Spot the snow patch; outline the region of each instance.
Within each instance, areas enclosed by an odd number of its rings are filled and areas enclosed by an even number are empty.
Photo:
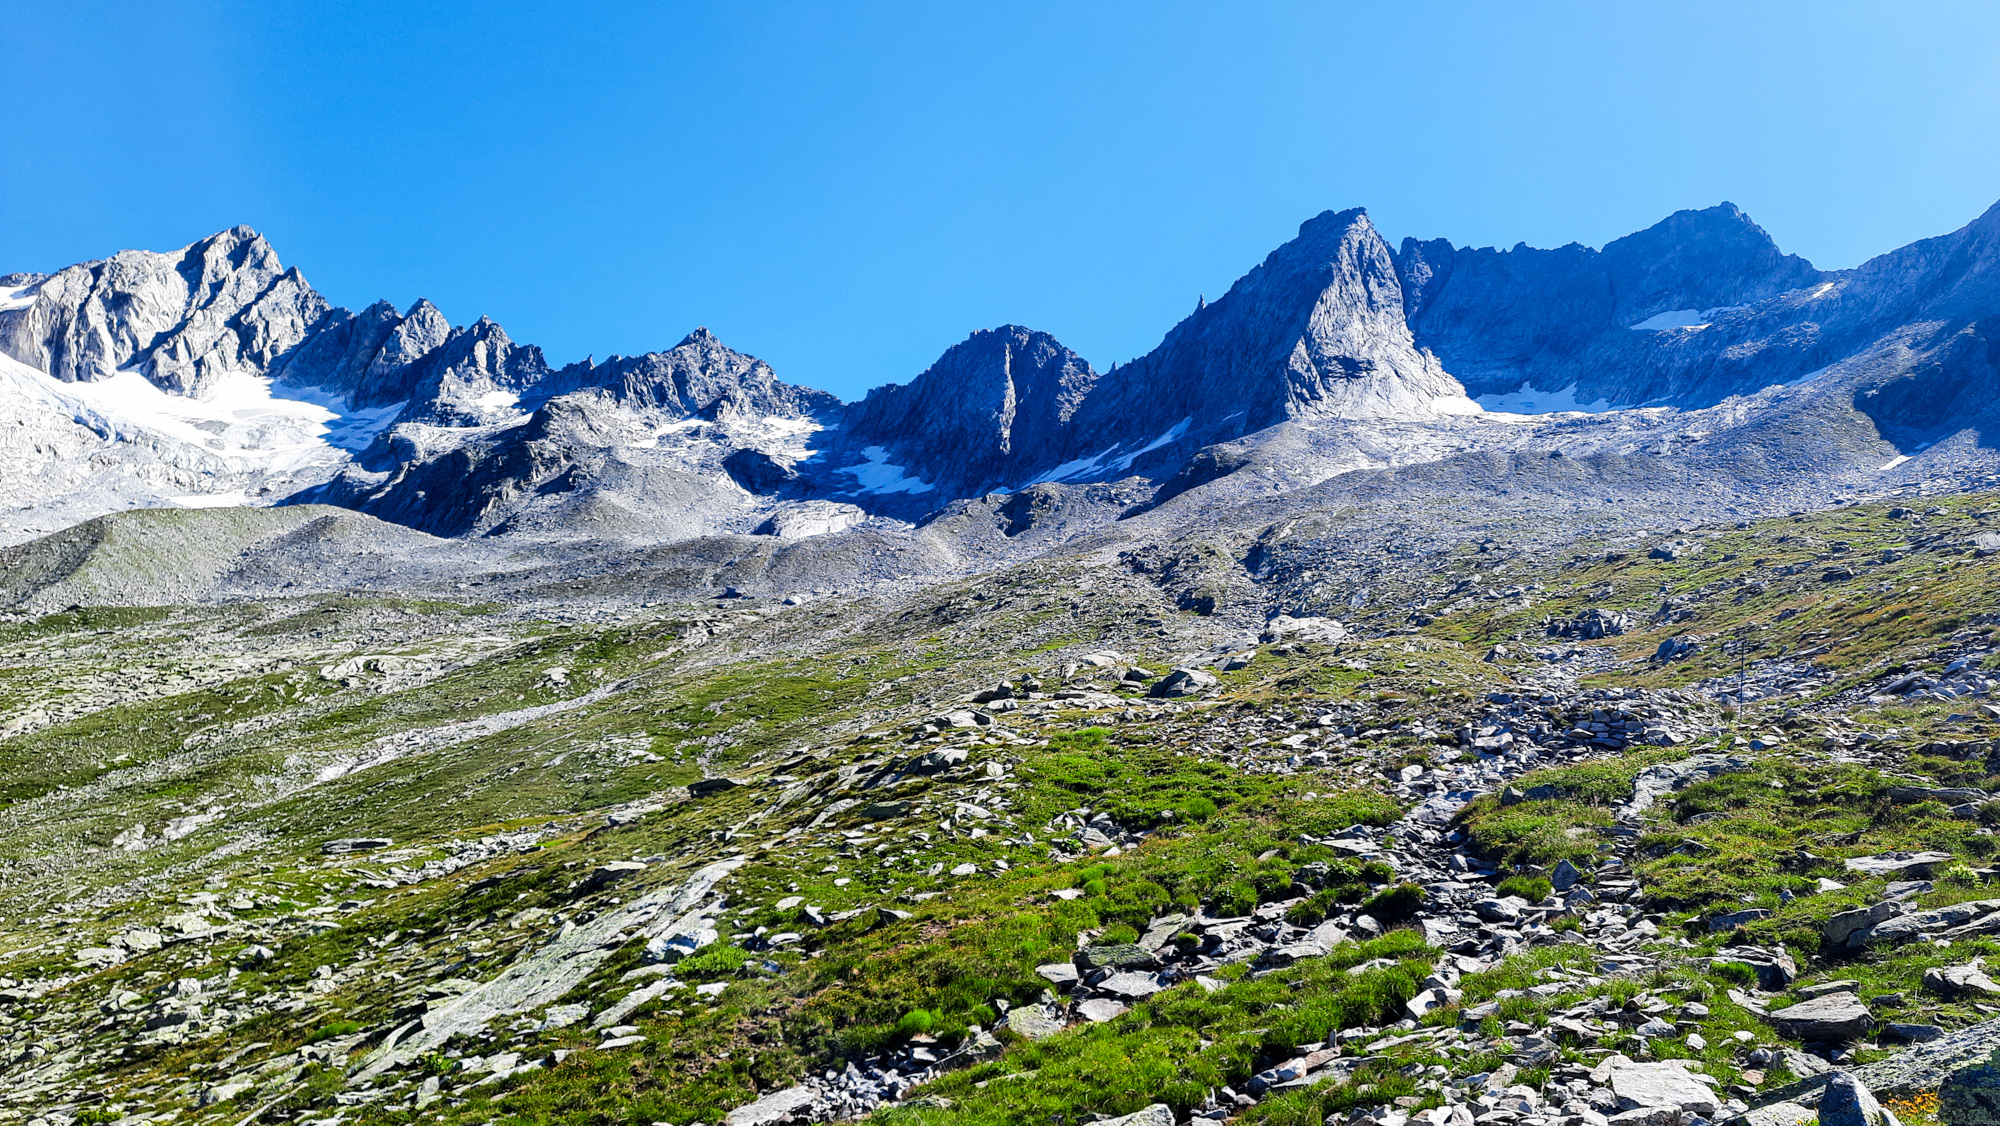
[[[1093,456],[1073,460],[1059,465],[1025,482],[1022,488],[1042,483],[1064,480],[1090,473],[1098,472],[1104,459],[1116,451],[1118,445],[1114,445]]]
[[[1627,327],[1632,330],[1649,331],[1666,331],[1680,329],[1697,329],[1707,327],[1710,322],[1703,318],[1700,310],[1672,310],[1660,313]]]
[[[1602,413],[1616,409],[1604,398],[1591,403],[1581,403],[1575,398],[1578,384],[1574,382],[1562,390],[1549,392],[1537,391],[1526,381],[1514,392],[1493,393],[1477,397],[1476,403],[1487,412],[1525,415],[1559,413]]]
[[[276,387],[270,379],[244,374],[227,376],[200,398],[171,394],[132,371],[121,371],[107,379],[88,382],[64,382],[11,358],[0,354],[0,377],[29,399],[99,433],[108,440],[138,440],[150,435],[166,437],[236,463],[242,470],[291,471],[345,457],[343,452],[361,449],[398,416],[404,404],[364,410],[348,410],[340,399],[319,391]]]
[[[1748,308],[1748,305],[1739,304],[1700,310],[1672,310],[1660,313],[1627,327],[1632,330],[1653,331],[1700,330],[1709,327],[1719,316]]]
[[[34,303],[36,295],[30,292],[41,283],[38,282],[15,288],[0,288],[0,311],[26,307]]]
[[[1147,444],[1131,452],[1116,458],[1112,458],[1122,443],[1113,445],[1094,455],[1063,463],[1028,480],[1020,488],[1026,488],[1037,484],[1067,480],[1105,472],[1124,472],[1141,456],[1179,440],[1190,429],[1193,419],[1190,415]]]
[[[882,446],[868,446],[862,450],[864,461],[851,466],[841,468],[835,471],[854,475],[858,492],[880,495],[899,493],[920,494],[933,491],[935,486],[918,478],[909,477],[903,467],[888,463],[888,451]]]
[[[1877,469],[1876,472],[1884,472],[1893,469],[1902,464],[1911,460],[1910,455],[1899,455]]]

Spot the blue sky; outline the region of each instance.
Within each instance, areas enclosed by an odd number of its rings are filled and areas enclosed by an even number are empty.
[[[167,249],[239,222],[256,226],[334,302],[430,298],[459,324],[487,313],[558,361],[668,347],[699,323],[796,381],[855,397],[872,385],[909,379],[969,330],[1015,321],[1051,332],[1102,368],[1144,352],[1205,293],[1213,298],[1318,210],[1364,204],[1384,232],[1481,245],[1603,243],[1680,209],[1734,200],[1791,250],[1831,268],[1961,225],[2000,199],[2000,6],[1989,3],[1466,4],[772,3],[34,3],[0,0],[0,270],[53,268],[127,247]]]

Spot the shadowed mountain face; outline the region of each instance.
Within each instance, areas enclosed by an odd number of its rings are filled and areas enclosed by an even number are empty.
[[[0,277],[0,353],[57,383],[21,384],[2,399],[36,440],[104,467],[143,447],[147,473],[96,474],[93,497],[184,470],[129,503],[160,504],[212,477],[215,491],[282,480],[298,500],[341,504],[446,536],[524,532],[649,541],[710,533],[827,534],[876,515],[918,522],[991,494],[1038,489],[1032,511],[1057,510],[1061,488],[1132,478],[1143,492],[1133,513],[1228,479],[1283,493],[1328,479],[1519,445],[1525,432],[1482,419],[1474,395],[1512,412],[1528,401],[1701,410],[1762,395],[1779,410],[1806,410],[1771,388],[1811,382],[1815,414],[1780,425],[1760,413],[1757,466],[1794,465],[1771,442],[1810,443],[1842,394],[1842,442],[1858,466],[1884,441],[1928,448],[1963,432],[1985,449],[1994,318],[2000,317],[2000,207],[1960,230],[1830,273],[1785,252],[1738,208],[1728,204],[1678,214],[1602,248],[1471,248],[1411,239],[1392,250],[1359,209],[1322,214],[1136,360],[1101,371],[1048,334],[1016,324],[975,332],[906,384],[880,387],[856,404],[780,380],[770,366],[698,329],[670,350],[556,367],[487,318],[456,328],[428,301],[351,312],[330,306],[253,231],[237,227],[170,254],[131,251],[53,274]],[[300,457],[293,436],[267,442],[283,477],[246,470],[212,420],[157,432],[51,388],[95,383],[134,371],[176,400],[205,400],[250,378],[339,408],[340,448]],[[1562,424],[1596,445],[1635,416],[1601,415]],[[66,428],[26,413],[74,414]]]
[[[1600,251],[1573,244],[1553,250],[1454,248],[1447,240],[1404,240],[1398,257],[1412,329],[1475,394],[1515,391],[1525,384],[1547,392],[1577,384],[1578,400],[1633,404],[1658,400],[1688,400],[1680,405],[1705,405],[1724,394],[1755,388],[1714,385],[1680,370],[1665,353],[1684,341],[1676,334],[1683,326],[1710,323],[1720,313],[1821,282],[1823,275],[1802,258],[1781,253],[1767,234],[1731,203],[1704,210],[1679,212],[1651,228],[1610,243]]]
[[[978,495],[997,487],[1017,486],[1048,467],[1067,460],[1076,444],[1071,425],[1074,414],[1101,378],[1087,362],[1046,333],[1010,325],[977,332],[945,352],[936,363],[908,384],[879,387],[846,411],[834,460],[838,464],[846,454],[859,459],[870,446],[887,451],[888,461],[907,466],[908,472],[952,496]]]
[[[1393,254],[1361,210],[1324,213],[1302,225],[1298,237],[1275,251],[1213,304],[1205,304],[1169,332],[1157,349],[1109,375],[1079,411],[1079,429],[1095,438],[1119,438],[1127,445],[1153,438],[1187,419],[1192,432],[1251,431],[1294,417],[1415,418],[1472,411],[1460,384],[1415,342],[1404,317],[1404,297]]]

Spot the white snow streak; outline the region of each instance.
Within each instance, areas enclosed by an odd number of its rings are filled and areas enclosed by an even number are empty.
[[[1628,326],[1631,330],[1664,331],[1687,328],[1692,329],[1707,327],[1709,322],[1704,320],[1699,310],[1688,309],[1662,312],[1632,325]]]

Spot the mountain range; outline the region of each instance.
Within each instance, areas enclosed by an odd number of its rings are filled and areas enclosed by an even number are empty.
[[[431,535],[638,546],[722,536],[793,540],[869,527],[893,535],[976,522],[1005,540],[1063,510],[1066,539],[1156,511],[1193,491],[1216,500],[1389,489],[1503,493],[1519,462],[1562,455],[1602,476],[1602,457],[1654,456],[1646,470],[1618,469],[1627,504],[1676,510],[1698,479],[1704,504],[1750,510],[1805,503],[1933,473],[1984,474],[2000,351],[2000,206],[1958,231],[1889,252],[1850,270],[1826,271],[1788,253],[1728,203],[1677,214],[1602,248],[1475,248],[1409,238],[1392,248],[1360,209],[1318,214],[1213,302],[1203,302],[1145,355],[1102,371],[1047,333],[1014,324],[974,332],[907,383],[877,388],[857,403],[782,381],[769,365],[698,329],[664,351],[556,366],[487,317],[456,327],[429,301],[352,311],[329,304],[253,230],[238,226],[171,253],[128,251],[51,273],[0,276],[0,393],[11,541],[124,507],[312,503],[339,506]],[[1544,464],[1514,485],[1568,503],[1605,494],[1603,482],[1549,483]]]

